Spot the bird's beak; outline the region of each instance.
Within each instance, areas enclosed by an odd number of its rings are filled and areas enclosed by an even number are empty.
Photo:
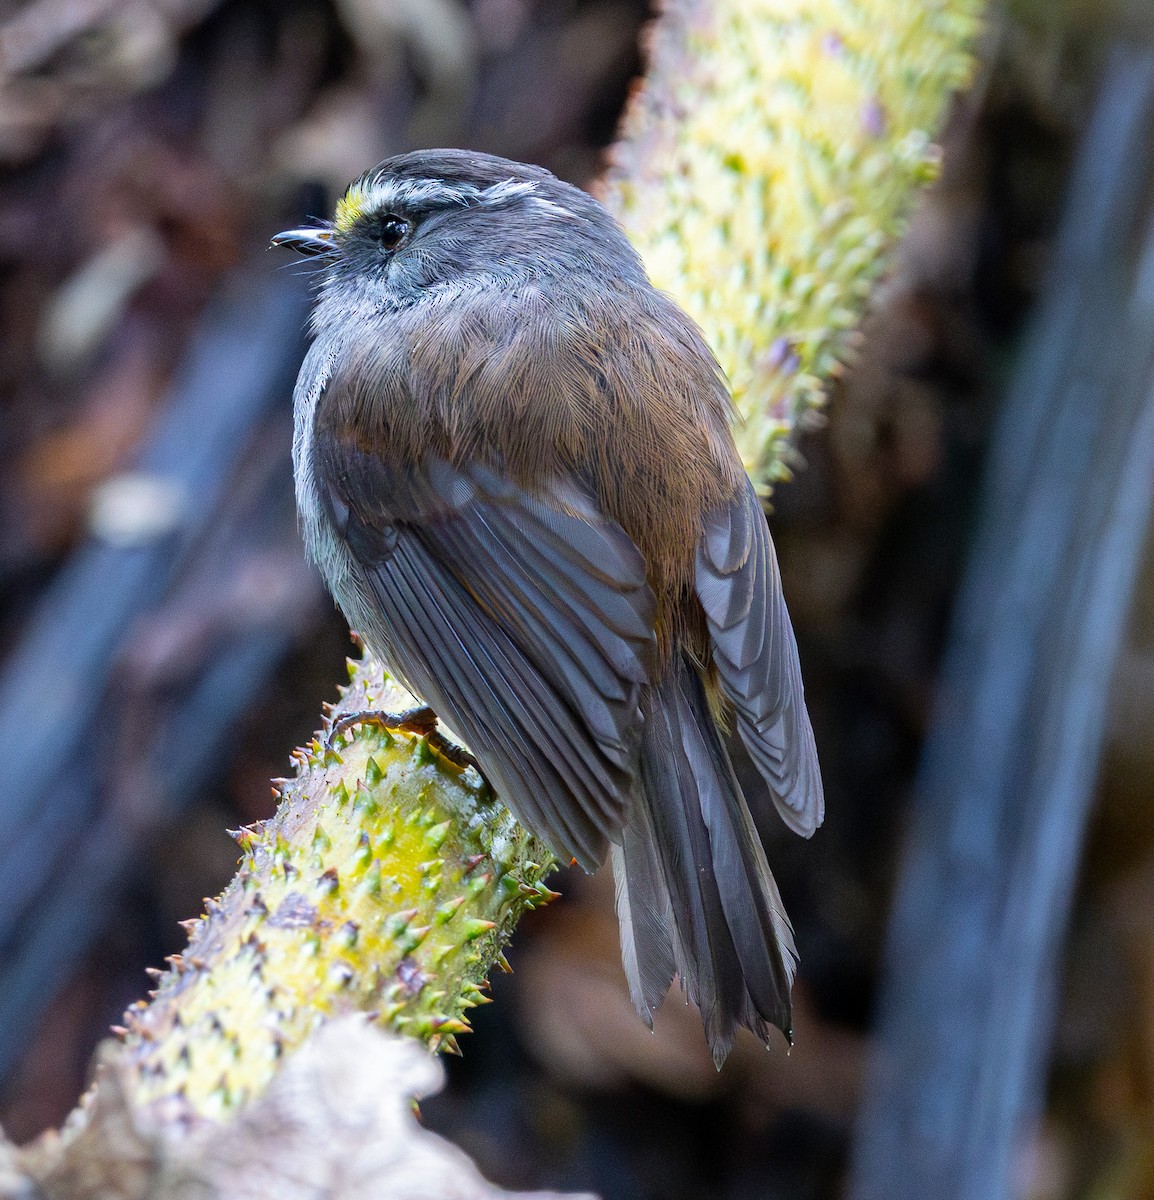
[[[283,246],[307,256],[323,256],[332,257],[336,255],[337,249],[333,239],[333,230],[321,227],[301,228],[280,232],[271,238],[271,246]]]

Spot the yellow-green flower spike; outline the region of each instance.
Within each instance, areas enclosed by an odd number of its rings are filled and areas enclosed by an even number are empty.
[[[543,846],[516,825],[476,772],[446,757],[433,737],[362,724],[338,735],[335,747],[314,742],[298,778],[282,782],[282,798],[275,818],[236,836],[243,852],[237,876],[218,900],[206,902],[206,916],[188,924],[191,944],[161,977],[151,1005],[134,1007],[125,1017],[125,1047],[139,1074],[139,1100],[176,1100],[200,1116],[219,1117],[263,1090],[284,1054],[292,1051],[329,1016],[352,1011],[367,1012],[389,1027],[437,1046],[469,1030],[465,1012],[484,1000],[480,988],[522,912],[553,898],[542,877],[555,865]],[[338,712],[409,708],[413,700],[366,663],[359,668]]]
[[[850,353],[850,339],[919,189],[938,169],[937,135],[951,96],[970,78],[984,0],[665,0],[663,15],[650,30],[648,78],[630,104],[602,193],[642,256],[654,283],[674,296],[699,323],[729,379],[744,422],[737,439],[748,469],[761,484],[784,476],[785,440],[798,420],[822,401],[824,385]]]

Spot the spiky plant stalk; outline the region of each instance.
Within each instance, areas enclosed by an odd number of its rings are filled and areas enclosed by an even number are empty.
[[[746,423],[739,437],[748,466],[762,483],[782,475],[786,435],[821,399],[823,382],[835,372],[919,186],[933,175],[938,157],[932,139],[950,95],[970,73],[981,0],[671,0],[650,33],[651,65],[646,82],[631,104],[604,193],[644,255],[655,282],[675,294],[702,326],[728,372]],[[331,750],[314,741],[283,793],[276,818],[240,838],[244,853],[237,878],[192,927],[190,946],[161,978],[153,1000],[130,1011],[124,1034],[140,1100],[178,1099],[195,1113],[221,1116],[262,1089],[281,1058],[330,1015],[359,1009],[434,1046],[451,1046],[519,915],[550,897],[541,879],[553,865],[543,847],[522,830],[476,778],[414,733],[364,728]],[[340,710],[405,707],[410,702],[367,661],[355,668]]]
[[[673,295],[700,324],[730,381],[744,423],[736,432],[745,463],[756,481],[766,485],[786,474],[790,431],[823,400],[825,384],[850,354],[852,336],[921,186],[936,175],[940,153],[934,140],[951,97],[971,76],[983,0],[665,0],[661,18],[650,27],[648,76],[627,111],[602,192],[642,255],[655,284]]]
[[[520,915],[555,896],[542,881],[555,864],[545,847],[515,823],[472,766],[464,765],[440,734],[365,722],[297,752],[297,777],[277,782],[280,803],[273,819],[235,834],[243,852],[237,876],[200,919],[188,923],[190,945],[161,976],[153,999],[130,1008],[122,1033],[128,1058],[137,1069],[139,1100],[174,1099],[199,1116],[221,1117],[263,1090],[281,1059],[331,1016],[366,1011],[392,1030],[423,1039],[432,1048],[456,1048],[456,1036],[468,1030],[467,1010],[486,1002],[485,983]],[[350,664],[351,681],[332,717],[367,711],[400,713],[413,707],[413,698],[367,661]]]

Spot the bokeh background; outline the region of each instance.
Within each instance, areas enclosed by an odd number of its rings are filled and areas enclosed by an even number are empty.
[[[184,937],[178,925],[230,879],[237,853],[225,830],[269,815],[270,787],[343,679],[349,636],[299,552],[289,466],[291,384],[303,345],[308,275],[265,249],[270,234],[329,208],[347,181],[389,153],[421,145],[466,145],[543,164],[579,185],[592,184],[640,62],[644,0],[31,0],[0,6],[0,852],[0,1125],[18,1142],[59,1124],[78,1098],[93,1048]],[[1154,49],[1147,6],[1016,2],[993,9],[976,86],[952,108],[942,180],[921,203],[898,264],[881,289],[854,369],[832,392],[821,426],[799,438],[796,477],[775,491],[773,521],[829,794],[827,824],[810,844],[767,829],[768,851],[802,948],[794,1051],[742,1041],[720,1075],[711,1067],[696,1016],[671,996],[652,1036],[627,1006],[608,877],[562,876],[563,901],[523,922],[492,1005],[480,1011],[444,1095],[423,1105],[425,1121],[460,1143],[504,1186],[593,1189],[609,1200],[812,1200],[843,1195],[883,972],[883,942],[959,584],[980,531],[980,492],[992,431],[1016,383],[1053,269],[1071,170],[1117,58]],[[1146,550],[1109,692],[1106,744],[1062,958],[1060,994],[1048,1041],[1045,1115],[1018,1140],[1017,1194],[1038,1199],[1154,1196],[1154,567]],[[1152,126],[1127,151],[1148,193]]]

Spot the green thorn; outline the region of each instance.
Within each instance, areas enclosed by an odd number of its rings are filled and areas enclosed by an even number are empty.
[[[435,920],[438,925],[444,925],[448,923],[459,910],[465,902],[465,897],[461,896],[449,901],[436,908],[434,915]]]
[[[367,833],[363,831],[359,834],[357,845],[352,854],[352,863],[354,872],[360,872],[366,869],[372,861],[373,855],[371,843]]]
[[[353,808],[355,813],[362,819],[375,817],[380,811],[380,806],[375,797],[364,785],[358,783]]]
[[[248,827],[242,827],[238,829],[226,831],[243,851],[248,851],[258,843],[258,838],[255,833],[255,831]]]
[[[362,893],[377,897],[381,895],[382,873],[381,863],[379,859],[374,859],[368,868],[359,889]]]
[[[420,946],[432,930],[432,925],[418,927],[410,926],[406,929],[404,937],[398,940],[398,945],[403,955],[407,955]]]
[[[402,936],[419,912],[419,908],[411,908],[393,914],[385,921],[384,926],[387,933],[394,938]]]
[[[432,1017],[431,1022],[434,1032],[441,1034],[458,1034],[470,1032],[472,1027],[465,1019],[457,1017]]]
[[[446,820],[433,826],[425,833],[425,839],[430,848],[435,851],[439,850],[447,838],[452,828],[452,820]]]

